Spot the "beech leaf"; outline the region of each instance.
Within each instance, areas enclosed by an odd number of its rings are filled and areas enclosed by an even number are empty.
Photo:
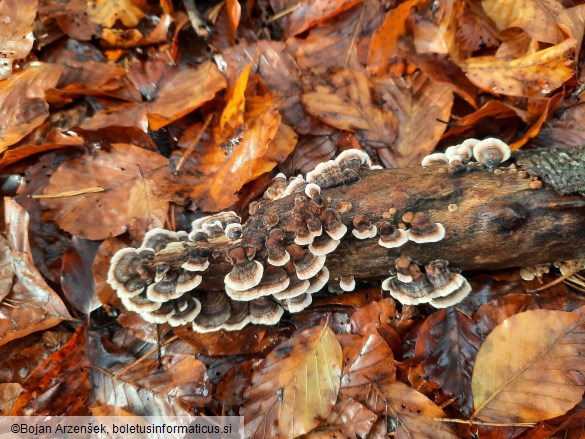
[[[116,21],[119,20],[127,27],[132,27],[136,26],[144,15],[141,9],[134,5],[131,0],[94,0],[89,2],[88,11],[91,21],[104,27],[109,28],[113,27]]]
[[[314,86],[313,90],[301,96],[301,101],[308,112],[328,124],[340,129],[354,133],[363,132],[366,141],[381,147],[391,145],[396,136],[397,117],[388,109],[379,107],[374,101],[373,85],[364,71],[344,69],[338,71],[331,76],[326,84]]]
[[[63,163],[52,176],[44,191],[44,196],[54,197],[41,200],[44,204],[56,210],[54,218],[59,227],[81,238],[99,240],[122,234],[129,228],[132,233],[140,239],[147,229],[164,226],[170,195],[164,194],[163,187],[170,174],[166,158],[153,152],[127,144],[113,144],[110,152],[101,151],[94,156],[86,155]],[[100,188],[103,190],[91,193],[83,191],[87,188]],[[79,191],[80,195],[66,196],[69,192]]]
[[[425,396],[402,382],[393,382],[376,386],[376,391],[372,391],[366,406],[377,414],[395,418],[397,422],[395,437],[399,439],[414,438],[425,438],[458,439],[448,423],[442,422],[437,418],[446,418],[445,413],[435,404]]]
[[[473,57],[464,61],[461,66],[469,80],[479,87],[487,91],[512,96],[526,97],[550,92],[559,87],[574,74],[574,70],[571,66],[572,62],[567,53],[575,47],[576,40],[569,38],[559,44],[531,54],[512,60],[499,59],[493,56]]]
[[[555,20],[564,8],[561,2],[556,0],[484,0],[480,3],[487,14],[495,23],[499,30],[515,27],[521,28],[525,31],[534,39],[538,41],[550,43],[559,43],[562,39],[562,34],[558,28]]]
[[[225,79],[213,62],[206,62],[195,68],[184,68],[180,70],[161,84],[162,89],[157,99],[147,104],[149,124],[152,130],[157,130],[169,124],[175,120],[191,112],[213,98],[218,91],[224,89],[227,84]]]
[[[32,49],[34,40],[33,33],[34,22],[37,12],[38,0],[3,0],[0,4],[0,39],[0,79],[4,79],[8,77],[12,74],[12,65],[13,61],[26,58]]]
[[[36,66],[32,66],[14,74],[9,78],[0,83],[0,153],[4,152],[9,146],[17,142],[27,135],[35,128],[42,124],[49,115],[49,106],[45,99],[45,91],[56,86],[65,68],[51,64],[42,64]]]
[[[252,387],[248,389],[245,395],[247,402],[241,413],[245,416],[245,431],[246,437],[260,438],[265,437],[295,438],[308,432],[318,425],[319,420],[327,417],[335,404],[340,384],[342,353],[341,347],[332,330],[327,326],[317,326],[299,333],[276,347],[266,358],[263,366],[254,373],[252,379]]]
[[[581,355],[585,348],[585,317],[575,313],[546,310],[532,310],[517,314],[505,320],[490,333],[478,352],[472,379],[472,389],[475,411],[472,417],[488,422],[537,422],[556,417],[565,413],[581,401],[585,386],[585,358]]]

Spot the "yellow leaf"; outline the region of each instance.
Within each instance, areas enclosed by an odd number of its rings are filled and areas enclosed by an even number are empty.
[[[264,437],[295,438],[310,431],[319,424],[319,420],[327,417],[333,408],[339,392],[342,361],[342,349],[332,330],[326,326],[312,328],[297,334],[274,349],[266,358],[263,366],[252,375],[252,386],[245,394],[247,401],[242,413],[245,417],[245,437],[259,438]]]
[[[144,15],[143,11],[134,5],[131,0],[97,0],[95,1],[90,1],[88,5],[88,11],[91,21],[104,27],[109,28],[113,27],[118,18],[126,27],[132,27],[136,26]]]
[[[575,47],[576,41],[572,39],[568,39],[559,44],[529,55],[512,60],[505,60],[490,56],[470,58],[463,62],[461,67],[465,72],[467,77],[477,86],[489,92],[521,97],[547,93],[559,87],[575,73],[571,67],[572,61],[567,53]]]
[[[562,415],[581,401],[585,386],[585,380],[581,372],[585,370],[585,358],[582,354],[585,350],[585,318],[575,313],[546,310],[531,310],[510,317],[492,331],[486,339],[478,353],[472,379],[472,389],[475,411],[472,417],[488,422],[536,422]]]
[[[483,0],[482,5],[485,12],[494,22],[499,30],[515,27],[525,30],[530,36],[538,41],[552,43],[557,43],[562,41],[562,34],[559,30],[556,23],[556,18],[564,8],[560,2],[556,0]]]

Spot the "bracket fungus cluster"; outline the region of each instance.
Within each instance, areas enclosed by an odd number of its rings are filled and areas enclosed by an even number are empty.
[[[388,266],[392,275],[382,282],[382,288],[402,304],[412,305],[428,303],[440,309],[458,303],[472,290],[463,276],[449,269],[449,263],[443,259],[427,261],[421,266],[411,260],[403,246],[424,245],[441,241],[447,232],[441,223],[434,222],[429,212],[405,210],[397,221],[394,207],[375,217],[346,199],[330,196],[335,189],[351,185],[380,168],[373,165],[368,155],[361,150],[346,150],[333,160],[321,163],[308,173],[287,179],[285,175],[279,173],[260,199],[250,205],[250,218],[243,224],[235,212],[223,212],[193,221],[191,233],[155,229],[148,232],[139,248],[123,248],[113,256],[107,280],[117,292],[125,307],[140,314],[148,322],[169,324],[173,326],[190,324],[194,331],[238,330],[248,324],[274,324],[279,321],[285,310],[292,313],[300,312],[312,303],[312,295],[329,284],[330,290],[340,292],[354,290],[361,273],[346,273],[331,280],[327,262],[327,256],[336,251],[342,240],[372,240],[388,251]],[[446,152],[432,154],[423,160],[422,165],[448,164],[465,165],[473,159],[491,170],[510,157],[509,147],[498,139],[470,140],[449,148]],[[227,259],[232,268],[224,277],[223,291],[212,291],[205,288],[205,273],[217,258]],[[287,204],[285,209],[272,208],[278,199]]]

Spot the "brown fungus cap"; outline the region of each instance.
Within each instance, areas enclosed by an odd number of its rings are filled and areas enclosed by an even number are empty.
[[[268,254],[267,262],[274,266],[282,266],[286,264],[290,259],[290,255],[285,249],[284,244],[285,234],[282,230],[278,229],[273,229],[270,233],[266,239],[265,244],[266,249]]]
[[[264,297],[249,302],[250,322],[254,324],[274,325],[279,321],[284,311],[283,308],[270,298]]]
[[[225,285],[235,291],[244,291],[254,287],[260,283],[264,269],[263,265],[259,262],[252,259],[255,255],[255,249],[252,247],[237,246],[230,249],[227,256],[229,262],[234,264],[231,272],[226,275],[224,279]]]
[[[439,297],[431,299],[430,304],[436,308],[446,308],[461,302],[464,298],[468,296],[472,289],[468,282],[463,277],[463,282],[461,286],[450,294],[443,297]]]
[[[309,279],[316,275],[324,266],[326,258],[325,256],[314,256],[308,249],[304,249],[295,244],[293,244],[287,247],[287,251],[290,253],[297,275],[300,280],[304,280]]]
[[[339,240],[335,240],[325,233],[320,236],[315,238],[309,246],[309,250],[313,255],[319,256],[326,255],[333,252],[338,246],[340,242]]]
[[[408,305],[415,305],[429,302],[433,291],[433,287],[424,275],[417,278],[413,278],[412,282],[405,283],[400,281],[396,276],[385,279],[382,284],[382,289],[389,291],[391,296],[403,304]]]
[[[122,248],[112,257],[107,277],[107,281],[117,292],[120,297],[132,297],[140,294],[149,283],[153,281],[153,275],[150,271],[144,264],[148,260],[154,255],[154,251],[147,249]]]
[[[147,248],[152,249],[157,252],[163,249],[167,244],[171,242],[175,242],[179,241],[179,237],[176,232],[174,232],[164,229],[160,228],[156,228],[148,231],[144,236],[141,246],[141,248]]]
[[[448,164],[449,160],[446,154],[442,153],[434,153],[424,157],[421,162],[421,166],[431,166]]]
[[[157,282],[148,286],[146,290],[146,294],[148,299],[154,302],[166,302],[170,300],[176,299],[182,296],[185,292],[177,290],[177,284],[179,276],[178,270],[172,270],[167,271],[160,281]]]
[[[312,304],[312,298],[311,294],[303,294],[287,300],[280,303],[288,312],[293,313],[297,313],[302,311]]]
[[[340,278],[339,285],[342,290],[346,292],[354,291],[356,286],[356,282],[355,281],[354,276],[350,275],[346,276],[343,276]]]
[[[445,235],[445,230],[442,224],[438,223],[433,223],[429,215],[423,212],[417,212],[414,216],[411,222],[411,227],[408,231],[408,239],[417,243],[424,243],[437,242],[443,239]]]
[[[162,306],[161,302],[154,302],[148,299],[145,293],[142,293],[138,295],[130,298],[121,298],[122,303],[126,309],[139,313],[156,311]]]
[[[380,237],[378,241],[379,245],[386,248],[396,248],[400,247],[405,244],[408,240],[408,235],[406,231],[393,226],[393,225],[386,221],[380,221],[378,224],[378,233]]]
[[[192,272],[185,270],[180,270],[179,275],[177,280],[176,289],[179,294],[179,292],[184,293],[190,291],[196,288],[201,284],[202,280],[202,276],[196,274]]]
[[[224,292],[210,291],[201,291],[195,296],[201,304],[201,310],[193,322],[193,329],[199,332],[205,332],[209,330],[217,330],[231,317],[231,306],[227,296]]]
[[[145,312],[141,313],[141,317],[146,321],[150,323],[160,324],[167,323],[169,319],[176,311],[174,301],[170,301],[161,305],[159,309],[151,312]]]
[[[342,170],[350,169],[358,172],[363,164],[369,168],[372,164],[371,160],[368,154],[363,151],[356,149],[350,149],[341,152],[335,159],[335,160]]]
[[[180,267],[186,270],[194,272],[201,271],[205,271],[209,266],[209,250],[206,248],[202,248],[196,247],[191,249],[190,249],[188,254],[187,259]]]
[[[434,290],[433,294],[433,298],[444,297],[449,295],[460,288],[466,281],[464,277],[458,274],[451,272],[448,267],[448,261],[444,260],[436,260],[429,263],[425,268],[426,276],[433,286]]]
[[[229,331],[233,331],[240,330],[246,326],[250,321],[248,306],[248,302],[244,301],[236,301],[230,300],[231,312],[230,318],[222,325],[222,329]]]
[[[225,290],[229,297],[234,300],[241,301],[247,301],[261,297],[275,294],[284,291],[289,286],[290,280],[286,272],[283,268],[279,267],[268,266],[264,271],[262,279],[258,285],[244,291],[236,291],[230,288],[226,285]]]
[[[175,327],[187,324],[193,321],[200,313],[202,309],[202,305],[198,300],[193,297],[187,295],[176,301],[177,305],[177,309],[175,313],[170,317],[168,321],[169,325]]]
[[[352,234],[358,239],[362,240],[372,238],[376,236],[377,230],[376,225],[372,224],[368,217],[362,214],[361,214],[354,217],[353,222],[353,227]]]
[[[336,240],[340,240],[345,235],[347,231],[347,227],[343,223],[339,214],[336,210],[331,208],[326,208],[321,214],[320,219],[323,226],[326,232],[332,239]]]
[[[308,294],[313,294],[321,290],[326,285],[329,279],[329,272],[328,267],[324,266],[317,275],[310,279],[310,285],[306,292]]]

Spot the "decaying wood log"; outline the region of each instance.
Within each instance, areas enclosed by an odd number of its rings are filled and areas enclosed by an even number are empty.
[[[530,173],[517,163],[497,168],[500,159],[509,157],[506,145],[497,139],[491,155],[484,160],[483,149],[490,138],[476,145],[473,154],[483,162],[462,162],[459,154],[448,164],[384,170],[370,167],[369,158],[359,151],[320,166],[307,175],[307,181],[299,178],[289,183],[283,197],[284,178],[280,177],[281,188],[278,196],[262,200],[249,220],[241,226],[235,213],[225,213],[193,223],[195,230],[188,236],[158,229],[148,234],[140,249],[124,249],[114,257],[108,278],[128,308],[141,312],[148,321],[156,322],[167,321],[175,326],[193,322],[193,329],[202,332],[221,328],[235,330],[248,323],[276,323],[285,309],[296,313],[311,303],[311,296],[329,281],[332,287],[348,291],[354,289],[355,281],[387,278],[381,286],[404,304],[429,303],[436,307],[448,307],[458,302],[472,290],[465,278],[455,272],[525,266],[585,258],[585,198],[582,194],[585,171],[584,148],[576,148],[557,157],[548,152],[522,153],[521,162],[526,163]],[[400,246],[385,248],[378,239],[394,234]]]

